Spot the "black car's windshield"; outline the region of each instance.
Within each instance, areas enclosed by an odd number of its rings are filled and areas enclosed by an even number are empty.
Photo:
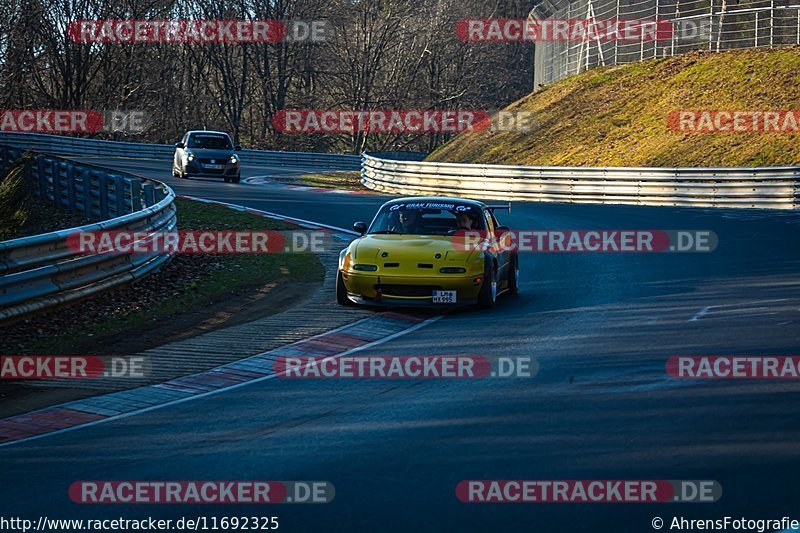
[[[219,135],[194,134],[189,137],[188,148],[207,149],[217,149],[232,150],[232,146],[230,141],[227,136]]]
[[[484,220],[480,209],[474,205],[455,202],[408,202],[406,203],[395,203],[383,206],[379,212],[369,230],[367,234],[405,234],[428,235],[447,235],[458,230],[485,230]]]

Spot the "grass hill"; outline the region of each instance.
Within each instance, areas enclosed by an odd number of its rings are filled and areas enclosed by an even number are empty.
[[[690,133],[673,131],[668,124],[669,113],[676,110],[797,110],[800,117],[800,47],[733,51],[720,53],[696,52],[686,55],[612,67],[600,67],[541,88],[505,109],[533,112],[533,130],[526,132],[464,132],[428,156],[429,161],[531,165],[588,166],[743,166],[800,165],[800,133]]]

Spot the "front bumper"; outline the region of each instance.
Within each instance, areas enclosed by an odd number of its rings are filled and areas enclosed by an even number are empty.
[[[236,176],[240,174],[240,165],[230,163],[229,161],[224,164],[222,169],[211,169],[203,168],[201,164],[196,160],[191,161],[187,161],[184,166],[184,172],[192,176],[205,177],[225,177]]]
[[[343,271],[342,276],[349,298],[356,303],[378,305],[386,305],[406,307],[451,307],[477,303],[482,282],[477,280],[482,276],[448,275],[427,276],[423,277],[377,275],[373,273]],[[455,290],[457,295],[455,304],[433,303],[433,290]]]

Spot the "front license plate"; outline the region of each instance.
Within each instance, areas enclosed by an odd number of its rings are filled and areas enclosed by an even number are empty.
[[[433,303],[437,303],[452,304],[457,302],[457,291],[453,290],[433,290]]]
[[[212,169],[219,170],[223,169],[223,165],[213,164],[206,164],[202,166],[207,169]]]

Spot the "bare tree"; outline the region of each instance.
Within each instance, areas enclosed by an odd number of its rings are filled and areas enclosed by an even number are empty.
[[[210,0],[58,0],[48,4],[41,0],[5,0],[0,6],[0,102],[5,108],[112,109],[145,111],[150,117],[150,128],[136,139],[170,143],[189,128],[228,129],[238,141],[264,148],[349,151],[401,149],[430,151],[451,136],[447,133],[382,133],[280,134],[271,123],[276,113],[284,109],[408,110],[496,109],[530,92],[532,60],[529,45],[495,45],[464,43],[455,38],[455,27],[460,18],[497,16],[518,17],[526,15],[526,0],[340,0],[236,0],[223,6]],[[71,41],[66,30],[70,22],[85,19],[235,19],[284,21],[291,28],[292,21],[325,21],[325,43],[283,41],[264,43],[83,43]]]

